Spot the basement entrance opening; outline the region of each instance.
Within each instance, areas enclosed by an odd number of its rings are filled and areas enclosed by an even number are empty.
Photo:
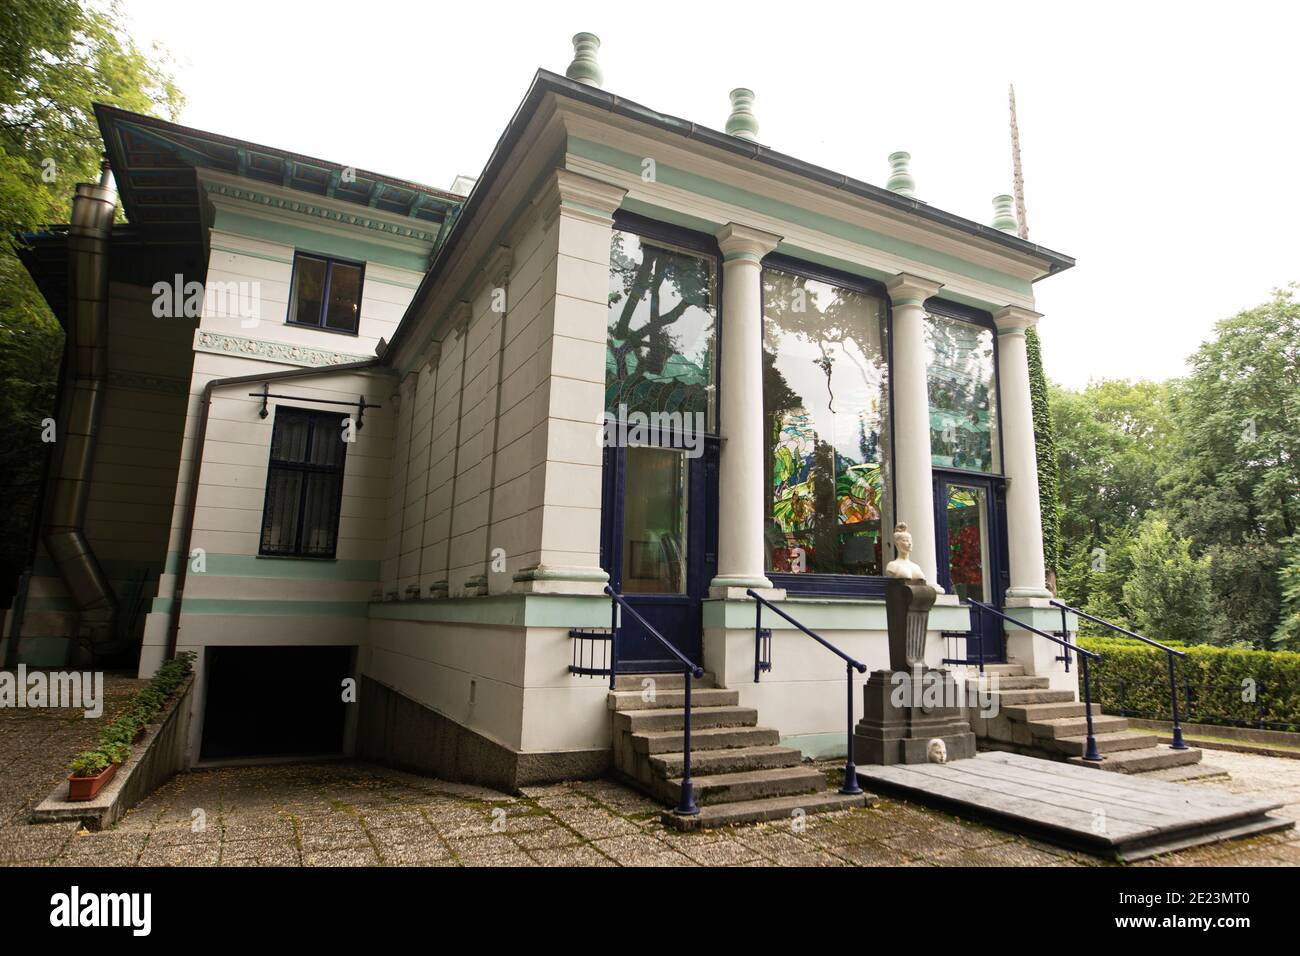
[[[207,690],[201,751],[201,760],[341,754],[343,750],[345,711],[342,680],[351,676],[354,648],[346,646],[286,647],[209,647],[207,654]]]

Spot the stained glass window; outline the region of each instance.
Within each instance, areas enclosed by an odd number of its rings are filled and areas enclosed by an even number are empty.
[[[992,330],[969,321],[938,314],[927,316],[925,329],[932,465],[996,474],[1001,470],[997,424],[994,334]]]
[[[888,384],[882,299],[857,291],[771,268],[763,271],[764,323],[763,346],[764,422],[767,445],[765,476],[767,489],[767,569],[772,572],[871,575],[882,574],[882,527],[887,526],[888,446]]]
[[[628,232],[614,230],[611,248],[606,381],[606,408],[609,413],[669,413],[700,415],[708,432],[715,431],[716,301],[716,265],[713,258],[682,250]]]

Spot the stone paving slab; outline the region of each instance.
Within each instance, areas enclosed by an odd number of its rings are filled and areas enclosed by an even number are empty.
[[[518,795],[434,780],[352,761],[205,770],[174,777],[111,829],[98,833],[79,832],[74,824],[29,825],[24,812],[47,791],[69,757],[97,734],[99,722],[30,712],[20,717],[0,710],[0,741],[8,761],[0,771],[0,865],[123,866],[910,866],[1093,866],[1110,864],[897,798],[883,798],[878,806],[698,832],[667,831],[658,819],[662,806],[613,781],[581,781],[526,788]],[[1245,794],[1282,805],[1279,814],[1300,820],[1300,761],[1220,751],[1213,759],[1229,776],[1179,784],[1212,792]],[[1300,866],[1300,836],[1292,831],[1170,854],[1138,865]],[[110,700],[127,698],[139,682],[106,682]]]

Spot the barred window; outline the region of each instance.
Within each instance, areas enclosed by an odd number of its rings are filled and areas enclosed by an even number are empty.
[[[344,415],[281,406],[276,411],[271,446],[259,553],[264,555],[333,558],[336,550],[346,447],[343,438]]]

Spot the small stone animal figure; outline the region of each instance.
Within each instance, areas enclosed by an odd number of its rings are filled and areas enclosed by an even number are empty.
[[[939,738],[935,738],[930,740],[927,746],[927,758],[930,763],[945,764],[948,759],[946,745],[943,739]]]

